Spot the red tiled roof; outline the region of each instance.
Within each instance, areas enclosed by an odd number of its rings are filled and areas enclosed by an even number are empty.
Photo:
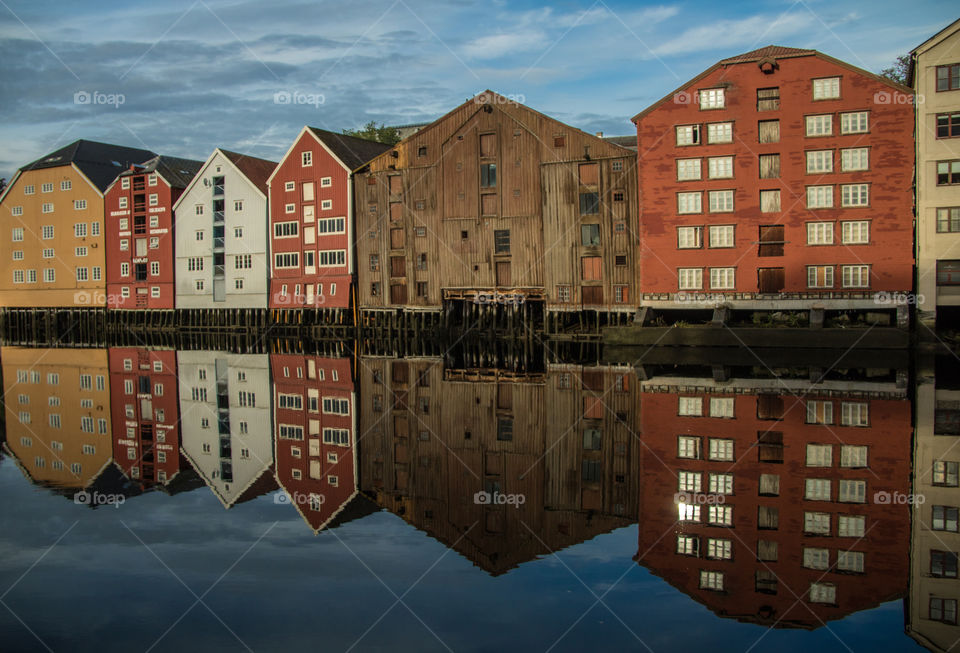
[[[773,58],[771,59],[805,56],[809,56],[817,54],[815,50],[803,49],[772,45],[769,45],[749,52],[724,59],[719,62],[721,65],[752,62],[768,58]]]

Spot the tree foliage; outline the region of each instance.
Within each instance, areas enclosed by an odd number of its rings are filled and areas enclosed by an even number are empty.
[[[375,121],[371,121],[359,129],[354,130],[348,129],[343,130],[344,135],[375,141],[389,145],[393,145],[400,141],[400,134],[397,128],[388,126],[383,124],[378,125]]]
[[[905,85],[908,83],[908,77],[911,59],[909,54],[905,54],[897,57],[893,65],[880,71],[880,75],[898,83]]]

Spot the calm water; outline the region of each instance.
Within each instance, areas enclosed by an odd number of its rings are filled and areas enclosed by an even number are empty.
[[[921,650],[912,634],[934,650],[947,650],[960,636],[955,621],[957,528],[957,433],[957,360],[877,354],[835,365],[836,353],[803,353],[796,361],[744,359],[732,363],[707,350],[700,358],[657,351],[632,366],[612,362],[527,360],[497,367],[468,367],[464,360],[134,349],[68,350],[2,348],[6,433],[0,464],[0,651],[549,650],[671,650],[700,647],[722,650]]]

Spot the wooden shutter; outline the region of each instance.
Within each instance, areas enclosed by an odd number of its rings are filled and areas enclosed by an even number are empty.
[[[760,172],[760,178],[768,179],[780,177],[780,154],[762,154],[759,156]]]
[[[784,404],[782,396],[771,394],[760,394],[757,398],[757,418],[764,420],[778,420],[782,419],[784,411]]]
[[[581,257],[582,273],[582,279],[585,281],[594,281],[602,279],[601,266],[601,257]]]
[[[779,496],[780,492],[780,477],[776,474],[760,474],[759,490],[759,494],[767,496]]]
[[[760,192],[760,196],[761,212],[768,213],[772,213],[781,211],[781,198],[779,190],[765,190]]]
[[[497,194],[485,194],[481,196],[481,209],[482,215],[488,216],[497,215]]]
[[[602,371],[583,371],[581,378],[581,382],[584,389],[602,393],[604,389],[604,376]]]
[[[401,221],[403,217],[403,204],[400,202],[391,202],[389,206],[390,214],[390,219],[397,222]]]
[[[498,261],[496,264],[496,280],[497,286],[507,287],[512,285],[511,272],[511,265],[509,261]]]
[[[496,134],[491,133],[480,135],[480,157],[494,157],[496,154]]]
[[[757,89],[757,111],[763,111],[779,110],[780,106],[780,97],[779,88],[769,88]]]
[[[583,417],[589,419],[602,419],[604,415],[604,405],[602,400],[600,397],[592,396],[585,396],[583,399]]]
[[[767,121],[759,121],[759,143],[775,143],[780,141],[780,129],[779,120],[771,120]]]
[[[758,256],[784,256],[784,225],[761,225],[759,228],[759,242],[760,240]]]
[[[758,287],[760,293],[778,293],[783,291],[785,277],[784,268],[758,268]]]
[[[397,438],[406,438],[409,434],[407,417],[400,415],[394,415],[394,436]]]
[[[758,450],[759,462],[774,463],[783,463],[783,432],[767,431],[758,433]]]
[[[582,286],[582,303],[585,305],[603,305],[603,286]]]
[[[405,234],[403,228],[395,228],[390,230],[391,249],[403,249],[405,242]]]
[[[389,175],[389,191],[391,195],[400,195],[402,192],[402,179],[401,175]]]
[[[599,164],[595,163],[583,163],[579,165],[579,181],[581,185],[599,185]]]
[[[390,286],[390,300],[392,304],[399,305],[403,305],[407,303],[407,288],[406,284],[394,284]]]
[[[405,277],[405,257],[390,257],[391,269],[391,277]]]
[[[409,380],[409,366],[407,362],[401,361],[394,361],[391,366],[391,381],[395,384],[407,384]]]
[[[758,513],[758,528],[765,529],[777,529],[779,525],[779,513],[778,508],[769,506],[759,506]]]

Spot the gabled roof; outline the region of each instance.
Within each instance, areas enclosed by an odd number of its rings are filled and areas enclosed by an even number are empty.
[[[783,46],[770,45],[742,54],[722,60],[718,63],[724,65],[757,61],[765,59],[775,59],[795,57],[810,56],[817,54],[816,50],[794,48]]]
[[[602,140],[633,150],[637,150],[637,135],[627,135],[625,136],[604,136]]]
[[[189,185],[193,178],[205,163],[200,161],[160,155],[146,161],[142,164],[135,166],[135,169],[129,169],[119,174],[118,177],[155,172],[164,178],[171,187],[183,189]]]
[[[391,145],[347,135],[332,132],[313,127],[307,127],[313,134],[332,151],[335,156],[351,171],[355,170],[385,151],[391,149]]]
[[[265,196],[268,192],[267,181],[276,167],[278,162],[262,159],[243,154],[238,153],[219,148],[219,151],[235,165],[246,178],[253,183]]]
[[[908,73],[907,85],[913,86],[915,71],[916,58],[921,50],[928,49],[954,33],[955,31],[960,30],[960,19],[957,19],[939,31],[931,37],[911,50],[910,54],[911,58]]]
[[[121,171],[129,168],[132,164],[140,164],[158,155],[151,151],[80,139],[20,168],[20,172],[39,169],[51,168],[75,164],[86,177],[103,193]]]
[[[719,68],[727,66],[761,61],[814,56],[885,84],[903,92],[909,93],[913,91],[908,87],[881,76],[815,50],[793,48],[784,46],[769,45],[762,48],[721,60],[646,108],[631,119],[634,123],[666,102],[671,101],[675,95]]]

